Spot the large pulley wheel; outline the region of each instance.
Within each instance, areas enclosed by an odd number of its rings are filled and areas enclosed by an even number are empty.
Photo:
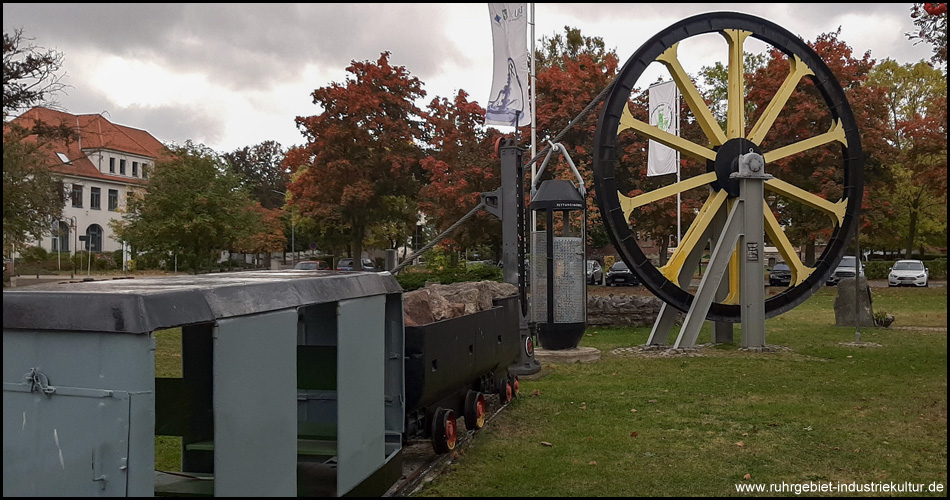
[[[604,103],[596,132],[593,168],[598,206],[609,234],[622,259],[636,272],[642,283],[660,299],[679,310],[687,313],[694,298],[689,281],[711,248],[738,193],[738,182],[729,176],[737,170],[738,156],[750,153],[761,155],[767,173],[775,177],[765,182],[763,209],[767,242],[776,247],[794,274],[789,288],[765,300],[766,317],[773,317],[797,306],[820,288],[844,254],[857,225],[863,190],[863,155],[858,128],[845,94],[831,70],[810,47],[793,34],[769,21],[741,13],[722,12],[701,14],[673,24],[644,43],[624,65]],[[640,81],[652,63],[668,70],[691,115],[680,123],[690,122],[693,137],[672,134],[650,123],[644,90],[655,81]],[[720,42],[729,81],[724,98],[711,109],[681,64],[681,56],[698,42]],[[657,268],[644,251],[649,234],[656,235],[657,211],[669,210],[671,198],[678,194],[694,201],[693,217],[676,247],[666,265]],[[788,73],[781,85],[762,83],[746,73],[746,53],[756,45],[780,50],[788,62]],[[727,291],[723,289],[709,309],[707,319],[723,322],[741,322],[738,273],[741,248],[735,248],[730,265]],[[645,144],[648,139],[673,149],[683,161],[683,175],[661,186],[657,176],[647,180]],[[818,233],[826,245],[811,267],[803,263],[795,246],[785,232],[804,220],[811,227],[820,223]],[[793,95],[816,94],[824,109],[816,110],[807,133],[775,127],[789,113],[798,113]],[[822,191],[801,185],[801,169],[786,169],[792,161],[819,157],[822,163],[809,164],[822,179]],[[749,110],[749,102],[768,102]],[[669,233],[677,230],[675,218]]]

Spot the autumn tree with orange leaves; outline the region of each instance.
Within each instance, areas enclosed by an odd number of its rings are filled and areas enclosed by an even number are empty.
[[[429,182],[420,191],[419,208],[440,233],[452,226],[480,202],[480,194],[500,187],[500,163],[492,145],[502,134],[494,128],[484,129],[485,111],[477,102],[470,102],[465,91],[461,89],[452,101],[444,98],[435,98],[428,107],[427,134],[430,148],[421,163]],[[499,219],[481,210],[444,239],[442,245],[457,251],[466,250],[477,245],[485,245],[493,249],[496,257],[500,256],[501,242],[501,227]]]
[[[416,196],[423,176],[419,164],[422,154],[419,142],[423,136],[423,114],[413,102],[426,95],[421,82],[404,67],[391,65],[389,52],[382,52],[377,61],[353,61],[346,71],[352,75],[344,82],[316,89],[312,94],[313,102],[322,108],[322,114],[295,119],[307,141],[305,145],[293,148],[286,155],[283,165],[291,171],[292,181],[287,185],[291,196],[289,201],[301,216],[312,218],[322,233],[330,237],[341,236],[348,240],[350,256],[361,256],[364,242],[371,225],[388,223],[392,216],[385,201],[387,197]]]
[[[583,35],[579,29],[565,26],[565,33],[542,38],[539,49],[535,52],[537,72],[537,135],[539,143],[536,151],[541,152],[549,140],[553,139],[593,101],[615,76],[618,68],[618,58],[615,51],[606,49],[602,38]],[[596,191],[593,181],[592,161],[594,139],[600,104],[593,111],[575,125],[559,140],[567,149],[579,172],[584,179],[587,192],[588,221],[587,230],[589,248],[601,248],[608,244],[609,240],[596,203]],[[537,183],[549,178],[568,179],[576,183],[574,175],[563,158],[553,156]]]

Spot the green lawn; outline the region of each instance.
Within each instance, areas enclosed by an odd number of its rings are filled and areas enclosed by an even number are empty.
[[[872,288],[874,309],[897,317],[891,328],[861,328],[861,341],[879,346],[851,347],[856,335],[855,327],[835,327],[833,305],[836,289],[825,286],[798,308],[766,322],[767,345],[786,347],[772,352],[742,352],[734,344],[704,348],[694,357],[644,357],[613,350],[644,344],[650,328],[616,329],[590,328],[581,344],[601,349],[602,359],[594,364],[545,365],[542,378],[522,382],[522,396],[475,438],[448,470],[417,494],[421,496],[750,496],[736,491],[735,484],[856,484],[860,487],[888,484],[923,484],[923,492],[906,494],[947,496],[947,288],[909,289]],[[928,493],[928,487],[935,482],[943,486],[942,492]],[[917,332],[898,327],[922,327]]]

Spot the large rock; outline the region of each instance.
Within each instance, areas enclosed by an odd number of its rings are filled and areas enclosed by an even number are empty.
[[[860,276],[857,286],[857,305],[855,298],[855,278],[845,278],[837,283],[837,293],[834,304],[836,326],[856,326],[855,317],[856,304],[859,312],[860,326],[874,327],[871,290],[866,281],[865,277]]]
[[[606,296],[589,296],[587,303],[587,326],[631,327],[648,326],[653,324],[658,316],[662,301],[656,297],[650,296],[612,295]]]
[[[428,284],[423,288],[409,292],[403,293],[404,313],[405,326],[419,326],[447,319],[470,314],[493,307],[493,298],[508,297],[518,294],[518,290],[516,286],[510,284],[491,281],[465,282],[446,285],[438,284]]]

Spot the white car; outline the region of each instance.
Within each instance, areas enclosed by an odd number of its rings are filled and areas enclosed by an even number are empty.
[[[929,271],[921,260],[899,260],[894,264],[889,273],[888,278],[888,285],[891,287],[904,285],[909,286],[927,287],[929,282]]]

